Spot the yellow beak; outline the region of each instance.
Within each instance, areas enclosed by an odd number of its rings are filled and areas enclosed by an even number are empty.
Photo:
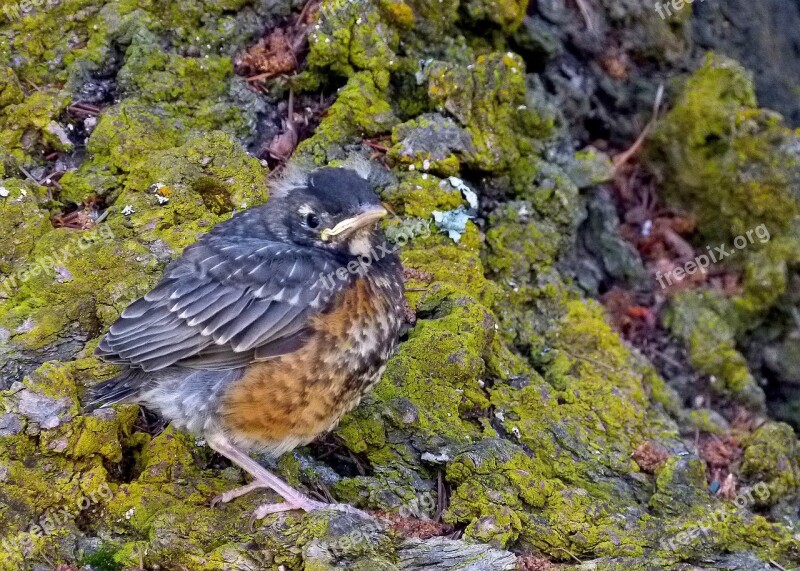
[[[373,206],[353,217],[341,221],[332,228],[326,228],[321,233],[321,240],[327,241],[336,236],[346,235],[356,230],[364,227],[376,222],[388,214],[388,212],[383,206]]]

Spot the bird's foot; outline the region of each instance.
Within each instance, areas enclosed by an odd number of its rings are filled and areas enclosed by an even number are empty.
[[[253,481],[252,483],[225,492],[214,497],[211,502],[211,507],[216,507],[220,505],[231,501],[245,495],[254,490],[271,487],[267,484],[259,481]]]
[[[223,493],[212,501],[213,506],[230,501],[258,488],[269,488],[282,497],[285,501],[281,503],[263,505],[256,509],[251,519],[251,523],[265,517],[270,514],[296,510],[308,512],[325,509],[331,509],[369,518],[367,514],[351,506],[343,504],[330,504],[314,500],[293,488],[287,483],[273,474],[255,461],[246,453],[220,434],[212,434],[207,441],[211,447],[252,475],[255,479],[251,484]]]
[[[251,524],[271,514],[297,510],[301,510],[305,512],[310,512],[320,510],[334,510],[367,518],[370,515],[352,506],[345,504],[333,504],[317,501],[306,497],[302,499],[299,498],[291,502],[286,502],[271,504],[265,504],[258,507],[253,513],[251,519]]]

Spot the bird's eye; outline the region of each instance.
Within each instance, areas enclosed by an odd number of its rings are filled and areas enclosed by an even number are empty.
[[[308,227],[314,229],[320,226],[320,222],[319,218],[316,214],[310,213],[306,215],[306,223]]]

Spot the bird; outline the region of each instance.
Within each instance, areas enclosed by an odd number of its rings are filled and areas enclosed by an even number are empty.
[[[252,517],[293,510],[311,511],[331,507],[347,510],[348,506],[317,501],[293,488],[250,456],[256,452],[276,457],[331,430],[381,378],[389,358],[396,351],[404,324],[405,308],[402,266],[395,247],[388,245],[379,223],[388,212],[370,183],[370,167],[365,158],[349,166],[309,169],[295,168],[275,185],[266,204],[245,210],[216,225],[167,266],[160,281],[146,295],[127,306],[98,344],[94,355],[124,368],[118,376],[89,388],[90,410],[119,403],[137,403],[160,414],[175,426],[203,438],[211,448],[254,477],[252,483],[216,496],[214,503],[227,502],[258,488],[272,488],[284,501],[260,506]]]

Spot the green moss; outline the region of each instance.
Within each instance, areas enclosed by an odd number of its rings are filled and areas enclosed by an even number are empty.
[[[406,266],[430,273],[434,281],[425,288],[425,293],[411,292],[409,294],[416,304],[432,295],[440,296],[439,290],[443,288],[445,294],[455,289],[466,292],[469,296],[488,306],[492,303],[498,290],[497,285],[485,278],[483,265],[478,254],[478,235],[472,228],[468,227],[467,232],[458,244],[446,237],[437,235],[422,239],[403,251],[403,256]]]
[[[535,216],[533,206],[528,202],[509,202],[494,211],[490,218],[490,228],[486,233],[486,252],[483,259],[486,267],[494,278],[504,281],[512,281],[527,280],[532,273],[540,272],[553,264],[558,254],[565,245],[558,228],[551,221]]]
[[[584,208],[578,185],[573,178],[582,183],[586,182],[586,175],[575,173],[571,175],[558,165],[536,158],[524,157],[511,168],[510,182],[515,195],[531,203],[533,210],[549,221],[561,225],[561,232],[569,236],[574,234],[580,221],[584,218]]]
[[[212,58],[190,58],[177,56],[158,48],[156,44],[139,42],[132,45],[126,52],[126,60],[117,77],[119,88],[125,97],[138,97],[149,103],[167,103],[174,102],[182,105],[196,106],[224,96],[228,87],[228,81],[233,73],[233,65],[229,58],[216,57]]]
[[[368,456],[378,464],[385,464],[388,448],[403,456],[413,452],[407,444],[385,442],[380,424],[385,422],[395,431],[413,433],[416,440],[415,447],[422,452],[432,450],[447,444],[468,442],[470,438],[480,434],[480,429],[461,419],[461,413],[476,406],[466,398],[465,389],[485,374],[486,363],[483,357],[489,348],[492,332],[492,316],[486,309],[464,297],[462,293],[442,284],[417,304],[418,310],[434,312],[435,318],[419,321],[398,355],[389,362],[385,375],[369,398],[368,403],[343,422],[340,432],[348,446],[356,450],[366,450]]]
[[[171,253],[177,253],[217,223],[227,218],[232,209],[260,203],[266,199],[265,170],[225,133],[215,132],[190,138],[182,147],[160,151],[150,150],[143,130],[139,147],[132,137],[117,139],[124,149],[110,143],[102,149],[109,153],[102,157],[130,169],[118,200],[119,207],[100,227],[87,231],[48,228],[43,234],[18,232],[19,247],[29,248],[34,237],[38,240],[35,247],[26,254],[38,262],[23,275],[15,275],[16,288],[9,288],[10,303],[0,307],[0,322],[6,327],[19,330],[13,341],[35,349],[53,343],[68,323],[78,323],[85,333],[96,332],[99,324],[108,324],[117,318],[121,309],[150,284]],[[35,202],[27,200],[5,203],[9,213],[8,223],[30,227],[37,218],[45,228],[47,223],[44,213],[35,211]],[[64,189],[77,201],[83,200],[78,193],[93,179],[81,168],[64,181]],[[27,213],[25,222],[20,222],[14,212]],[[128,217],[119,212],[126,206],[133,210]],[[59,312],[50,311],[54,304],[63,309]]]
[[[387,132],[398,122],[387,99],[385,88],[379,87],[372,75],[366,72],[361,72],[352,76],[339,92],[337,99],[331,107],[312,137],[302,142],[296,152],[300,158],[307,156],[318,164],[324,164],[332,160],[345,158],[340,145]]]
[[[665,313],[664,322],[673,335],[687,343],[692,364],[701,372],[710,376],[711,387],[723,394],[727,394],[753,406],[764,408],[764,394],[751,375],[747,362],[736,346],[737,323],[739,328],[744,326],[728,301],[716,295],[688,292],[675,297]]]
[[[66,172],[59,182],[62,188],[58,199],[65,204],[82,204],[94,197],[111,197],[118,192],[120,181],[119,170],[114,166],[101,160],[95,161],[90,160],[82,163],[77,169]]]
[[[78,411],[73,370],[75,366],[53,363],[41,367],[26,383],[26,389],[4,397],[4,409],[23,418],[24,433],[0,437],[0,462],[4,475],[0,495],[4,498],[0,512],[0,542],[21,548],[32,547],[25,555],[26,560],[39,561],[57,553],[66,554],[69,546],[60,541],[75,532],[75,520],[101,509],[113,494],[101,457],[84,447],[84,455],[64,454],[78,438],[72,436],[82,425],[69,422]],[[99,440],[109,443],[131,428],[136,415],[124,418],[118,417],[113,431],[104,431]],[[91,439],[85,433],[81,440],[87,442]]]
[[[23,101],[25,96],[20,83],[13,69],[7,67],[0,70],[0,109],[5,109],[7,106],[19,104]]]
[[[658,374],[652,366],[645,371],[643,380],[645,388],[648,392],[649,397],[652,403],[659,405],[671,416],[675,417],[679,416],[682,406],[682,399],[675,389],[666,383]]]
[[[247,10],[243,0],[211,2],[189,0],[178,5],[155,2],[100,2],[96,0],[64,0],[34,6],[4,24],[8,40],[3,47],[15,57],[18,74],[41,86],[51,82],[71,82],[76,88],[86,79],[85,74],[92,72],[105,72],[112,66],[116,51],[126,49],[136,37],[152,36],[179,52],[207,55],[235,52],[245,46],[252,37],[262,31],[263,22],[253,10]],[[286,5],[273,6],[276,13],[288,11]]]
[[[732,301],[742,315],[759,315],[777,304],[787,292],[791,269],[800,265],[800,218],[796,218],[786,234],[772,236],[768,233],[759,233],[763,238],[757,238],[758,242],[764,243],[760,250],[750,253],[746,259],[744,271],[744,293]]]
[[[434,211],[446,211],[458,208],[464,204],[461,192],[453,187],[448,181],[429,174],[411,172],[402,176],[398,185],[389,189],[386,196],[396,210],[397,214],[405,216],[429,219]]]
[[[0,179],[0,186],[8,192],[8,197],[0,199],[0,233],[5,237],[0,244],[0,276],[4,277],[0,285],[0,299],[7,297],[13,293],[26,275],[24,262],[33,251],[39,238],[52,228],[49,219],[49,213],[44,209],[42,189],[29,183],[13,179]]]
[[[453,31],[453,27],[458,17],[459,0],[443,0],[435,3],[422,0],[410,0],[408,3],[413,11],[415,28],[424,40],[441,42],[443,37],[448,38]]]
[[[613,508],[593,498],[584,490],[568,487],[558,480],[549,479],[542,471],[542,464],[524,453],[522,449],[505,440],[484,440],[458,455],[448,467],[447,478],[456,486],[451,496],[451,503],[446,513],[446,520],[457,523],[469,523],[465,531],[468,537],[502,546],[519,538],[525,544],[530,545],[556,559],[564,559],[586,552],[595,552],[619,554],[641,554],[645,539],[640,532],[628,529],[621,535],[619,525],[611,518]]]
[[[105,111],[101,116],[87,144],[87,149],[94,157],[96,163],[106,163],[117,171],[128,172],[145,161],[150,153],[175,147],[183,142],[184,133],[178,120],[162,110],[152,108],[135,101],[126,101]]]
[[[662,176],[667,199],[697,214],[699,231],[705,240],[729,242],[735,237],[764,224],[774,234],[785,232],[791,220],[798,212],[798,205],[792,189],[796,182],[797,160],[789,149],[797,138],[784,125],[780,116],[757,108],[752,78],[738,63],[720,56],[709,55],[704,66],[689,79],[672,110],[658,126],[651,139],[651,164]]]
[[[30,258],[38,261],[28,278],[16,292],[7,306],[0,308],[0,324],[17,331],[13,341],[32,348],[42,347],[55,342],[68,323],[74,323],[85,332],[96,331],[99,323],[108,324],[117,318],[122,308],[148,284],[148,277],[160,269],[163,261],[139,244],[130,240],[120,240],[126,234],[110,225],[103,225],[87,232],[65,229],[54,229],[41,236]],[[52,311],[52,307],[62,308],[59,312]]]
[[[80,562],[80,564],[90,566],[98,571],[119,571],[124,567],[115,558],[116,551],[113,547],[106,545],[101,548],[90,555],[84,557]]]
[[[546,368],[552,358],[551,349],[543,335],[552,323],[562,319],[566,312],[566,303],[574,297],[557,272],[550,270],[543,270],[535,274],[536,283],[531,285],[510,281],[501,284],[492,306],[500,321],[505,342],[519,350],[530,362]]]
[[[713,410],[707,409],[696,409],[689,412],[688,419],[692,429],[707,433],[721,436],[725,434],[729,431],[730,427],[723,417]]]
[[[233,63],[229,57],[207,56],[202,58],[182,57],[165,52],[155,39],[143,41],[137,39],[126,52],[126,60],[117,77],[122,95],[137,102],[141,106],[151,107],[155,106],[170,116],[180,118],[180,123],[174,127],[179,131],[192,128],[208,130],[222,129],[245,138],[249,136],[251,118],[244,106],[255,104],[256,98],[243,88],[238,92],[233,89],[242,80],[233,76]]]
[[[662,530],[661,555],[671,561],[692,561],[701,558],[709,558],[720,552],[739,553],[755,552],[765,560],[795,560],[790,552],[798,546],[788,530],[770,522],[763,517],[737,511],[733,504],[722,505],[718,504],[703,512],[697,512],[689,518],[676,521]]]
[[[388,84],[389,74],[399,59],[396,53],[400,37],[394,28],[383,21],[381,14],[375,3],[368,0],[349,1],[345,0],[329,0],[322,3],[317,23],[309,35],[309,47],[308,64],[311,69],[324,69],[349,77],[360,71],[369,71],[376,86],[384,90]]]
[[[492,392],[492,402],[503,414],[505,428],[538,455],[548,459],[545,473],[572,482],[578,482],[598,492],[607,486],[603,479],[594,480],[599,464],[624,472],[634,470],[630,456],[638,442],[643,426],[647,400],[639,376],[628,352],[606,323],[597,307],[577,301],[569,301],[566,305],[566,315],[556,324],[551,325],[543,334],[550,358],[542,381],[532,376],[529,384],[519,389],[502,385]]]
[[[755,484],[762,482],[768,486],[769,492],[760,498],[762,505],[774,505],[780,502],[796,498],[800,489],[800,481],[798,477],[800,465],[800,453],[794,431],[786,424],[770,422],[763,425],[744,441],[744,455],[740,473],[748,482]]]
[[[65,557],[69,550],[69,536],[74,529],[73,525],[66,529],[56,529],[44,535],[41,525],[32,532],[27,532],[9,535],[5,543],[8,547],[0,553],[0,571],[15,571],[22,569],[32,561],[45,563],[53,560],[54,557]]]
[[[517,457],[524,464],[508,471],[489,464],[483,470],[462,469],[458,457],[448,465],[448,477],[460,484],[453,493],[449,518],[468,524],[467,533],[474,538],[504,545],[517,539],[559,559],[586,553],[625,555],[642,554],[647,541],[643,524],[622,531],[614,515],[647,490],[646,486],[621,487],[610,473],[635,473],[637,469],[629,458],[646,429],[645,414],[648,403],[638,365],[606,323],[597,308],[575,301],[566,301],[564,318],[551,322],[542,332],[549,356],[543,378],[529,370],[524,377],[514,377],[512,382],[498,383],[489,391],[496,421],[506,434],[520,443],[530,454]],[[486,455],[482,452],[469,457],[483,461]],[[476,451],[488,443],[475,444]]]
[[[615,168],[609,156],[602,152],[590,146],[578,151],[569,165],[567,171],[570,179],[576,186],[582,189],[600,185],[612,181],[614,177]]]
[[[65,130],[58,122],[59,117],[70,101],[70,97],[65,92],[53,90],[34,91],[19,102],[0,106],[0,145],[18,161],[22,163],[27,162],[27,156],[39,156],[42,152],[69,151],[72,147]],[[12,101],[18,97],[16,91],[12,86],[10,95],[4,95]]]
[[[396,126],[392,131],[393,146],[389,153],[390,158],[408,165],[408,168],[420,171],[430,171],[453,177],[458,174],[461,159],[470,156],[474,151],[470,135],[452,120],[437,114],[421,116]]]
[[[220,130],[242,141],[251,141],[259,115],[265,108],[259,97],[247,89],[243,80],[233,75],[233,65],[230,57],[207,54],[203,57],[188,57],[163,49],[161,22],[142,11],[131,12],[133,6],[114,5],[101,12],[92,32],[97,45],[90,42],[89,51],[75,68],[85,69],[85,75],[93,74],[104,59],[112,58],[118,41],[124,45],[124,63],[117,76],[119,94],[123,101],[104,110],[87,143],[90,156],[77,171],[71,171],[62,178],[62,200],[79,202],[92,194],[114,197],[126,174],[140,167],[149,167],[154,152],[190,144],[189,152],[200,152],[199,146],[209,145],[229,154],[229,143],[221,137],[205,139],[194,132]],[[199,6],[188,2],[183,18],[186,22],[209,17],[208,10],[198,11]],[[77,91],[87,78],[76,71],[70,85]],[[179,15],[166,6],[164,17],[176,20]],[[175,34],[192,33],[188,29],[178,27]],[[200,40],[199,32],[192,42]]]
[[[153,538],[148,548],[146,561],[153,560],[193,566],[202,560],[202,556],[217,546],[244,537],[244,525],[237,516],[243,507],[226,506],[225,510],[214,510],[209,507],[209,498],[231,485],[217,478],[206,478],[199,465],[206,463],[206,451],[198,448],[190,436],[169,428],[146,444],[139,455],[135,471],[138,475],[134,481],[118,486],[103,515],[104,525],[118,533],[125,532],[134,536]],[[219,538],[216,545],[209,545],[200,539],[207,537],[212,528]],[[114,557],[120,562],[135,555],[129,547]]]
[[[535,465],[520,448],[505,440],[484,440],[455,457],[448,466],[447,479],[455,486],[445,518],[449,523],[469,523],[466,532],[468,537],[481,541],[503,546],[515,541],[528,522],[526,514],[520,512],[526,500],[541,508],[544,504],[551,484],[543,481]]]
[[[663,516],[679,516],[684,513],[692,511],[696,505],[710,502],[710,496],[707,490],[705,469],[705,465],[699,458],[683,456],[672,456],[659,466],[655,483],[657,488],[650,499],[649,504],[655,514]]]
[[[415,24],[415,15],[413,10],[410,5],[402,0],[380,0],[379,5],[380,9],[386,20],[401,30],[409,30],[413,28]]]
[[[477,22],[488,21],[500,26],[505,33],[512,33],[522,22],[528,3],[523,0],[468,0],[462,5],[469,18]]]
[[[218,130],[205,134],[192,136],[185,145],[154,154],[131,171],[125,182],[126,190],[140,193],[149,190],[155,185],[163,185],[172,189],[182,186],[190,188],[202,197],[206,209],[217,215],[229,214],[234,208],[244,208],[265,202],[267,197],[265,177],[268,171],[228,135]],[[170,198],[169,192],[164,197]]]
[[[92,16],[102,7],[102,3],[92,0],[65,0],[61,2],[32,6],[30,10],[5,24],[8,36],[7,50],[15,55],[17,72],[20,78],[26,78],[39,86],[65,79],[66,67],[71,61],[71,56],[76,46],[86,41],[89,35],[88,23]]]
[[[529,153],[534,149],[534,142],[528,137],[541,131],[531,128],[539,123],[539,115],[526,106],[525,67],[520,57],[510,52],[505,54],[495,53],[480,56],[468,67],[445,62],[434,61],[424,66],[423,73],[427,80],[428,97],[437,110],[449,112],[464,126],[471,137],[476,152],[465,162],[471,167],[488,171],[502,171],[515,164],[521,155]]]
[[[80,421],[71,426],[70,431],[74,434],[67,434],[73,438],[68,447],[69,452],[78,457],[90,456],[96,453],[113,462],[119,462],[123,460],[122,447],[118,437],[118,431],[119,419],[114,416],[101,418],[95,417],[82,417]]]

